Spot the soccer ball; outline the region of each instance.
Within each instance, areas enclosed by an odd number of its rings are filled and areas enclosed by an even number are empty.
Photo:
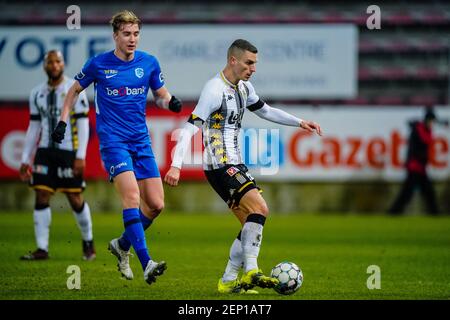
[[[285,261],[278,264],[271,270],[271,277],[275,278],[279,280],[279,284],[274,287],[275,291],[281,294],[285,295],[289,295],[295,293],[301,286],[303,282],[303,274],[301,269],[294,263]]]

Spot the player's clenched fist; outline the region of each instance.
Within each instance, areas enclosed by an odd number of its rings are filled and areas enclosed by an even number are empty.
[[[169,171],[166,174],[164,180],[164,182],[168,184],[169,185],[174,187],[178,185],[178,183],[180,176],[180,169],[175,167],[170,167]]]
[[[20,169],[19,168],[20,179],[23,181],[28,181],[31,177],[31,168],[29,164],[22,163]]]

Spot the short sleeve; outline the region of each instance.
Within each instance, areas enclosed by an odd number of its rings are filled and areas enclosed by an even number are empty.
[[[40,121],[41,119],[41,117],[39,111],[37,107],[37,99],[39,92],[38,90],[34,89],[33,89],[30,94],[29,101],[30,116],[30,120]]]
[[[95,80],[96,68],[94,57],[91,57],[85,64],[82,69],[74,78],[74,79],[78,81],[83,88],[86,88]]]
[[[245,83],[245,84],[248,90],[247,104],[247,108],[252,112],[257,110],[261,108],[264,104],[264,102],[260,99],[255,90],[252,84],[249,81]]]
[[[154,59],[152,69],[149,80],[149,84],[150,88],[154,91],[160,89],[163,85],[164,87],[164,80],[163,75],[158,61],[155,57]]]
[[[89,105],[86,93],[85,91],[82,91],[79,95],[77,102],[75,104],[74,109],[74,113],[80,117],[85,116],[87,116],[89,111]]]
[[[201,93],[200,97],[196,106],[192,113],[196,116],[205,121],[213,112],[219,109],[222,103],[222,90],[216,86],[214,80],[209,80],[205,85]]]

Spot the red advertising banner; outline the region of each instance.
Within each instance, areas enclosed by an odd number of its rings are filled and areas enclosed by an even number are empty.
[[[21,158],[25,137],[29,122],[29,112],[27,106],[0,107],[0,179],[19,179],[19,170],[21,162]],[[172,138],[172,132],[186,121],[192,110],[188,105],[180,114],[175,115],[171,112],[154,108],[148,108],[148,125],[150,129],[154,126],[158,128],[156,133],[151,132],[154,150],[162,176],[163,176],[170,166],[171,152],[176,142]],[[95,113],[92,107],[89,114],[90,126],[90,135],[87,150],[85,176],[86,179],[103,179],[107,180],[108,176],[103,166],[99,150],[99,142],[95,127]],[[183,172],[183,178],[192,179],[203,179],[203,173],[200,166],[194,169],[186,168]],[[165,125],[160,126],[161,123]]]
[[[4,108],[0,109],[0,151],[1,155],[0,160],[0,178],[5,179],[5,178],[18,179],[18,172],[21,162],[21,157],[24,144],[24,140],[29,121],[29,111],[24,108],[10,107],[12,108]]]
[[[307,106],[278,106],[300,118],[314,120],[321,124],[324,133],[323,137],[310,134],[297,127],[287,127],[261,119],[251,112],[246,112],[243,122],[239,143],[243,160],[258,181],[343,181],[360,180],[373,181],[377,180],[394,181],[401,181],[405,173],[404,169],[410,129],[409,123],[423,118],[423,107],[387,107],[361,106],[345,107],[325,106],[318,108]],[[19,108],[15,106],[0,108],[0,179],[18,179],[18,173],[24,141],[29,119],[28,110],[25,105]],[[173,152],[177,137],[177,129],[183,126],[193,108],[193,104],[185,106],[180,114],[151,107],[147,113],[147,124],[151,137],[153,151],[162,176],[164,175],[170,166]],[[428,168],[431,178],[442,181],[450,177],[450,132],[447,126],[437,123],[433,127],[433,140],[431,145]],[[90,138],[87,153],[85,179],[108,179],[107,174],[103,167],[99,151],[99,143],[95,127],[95,116],[93,108],[90,113]],[[201,131],[192,139],[191,152],[187,152],[183,161],[182,180],[204,179],[202,167],[203,151]],[[450,121],[450,107],[436,105],[435,109],[438,119]]]

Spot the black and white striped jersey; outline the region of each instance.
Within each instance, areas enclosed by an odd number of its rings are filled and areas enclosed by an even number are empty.
[[[265,104],[258,97],[252,84],[248,81],[241,81],[235,86],[225,78],[222,71],[206,83],[202,91],[198,102],[192,114],[193,122],[198,118],[204,121],[203,126],[203,142],[205,149],[203,163],[204,170],[218,169],[228,164],[238,164],[243,163],[238,139],[244,112],[246,108],[253,112],[261,107]]]
[[[87,120],[89,109],[89,103],[85,92],[81,92],[71,112],[69,121],[67,121],[67,125],[65,137],[61,144],[53,142],[51,138],[51,134],[55,128],[59,120],[64,102],[64,98],[75,80],[65,77],[63,82],[55,88],[49,86],[45,81],[31,90],[29,103],[30,109],[30,124],[34,122],[38,122],[40,126],[40,136],[38,148],[53,148],[73,151],[77,151],[79,147],[79,135],[89,136],[89,125],[77,126],[77,120],[85,118]],[[22,162],[29,162],[30,152],[28,151]],[[78,132],[78,130],[83,130],[88,132]],[[27,139],[32,139],[35,137],[27,137]],[[81,147],[86,148],[86,146]]]

